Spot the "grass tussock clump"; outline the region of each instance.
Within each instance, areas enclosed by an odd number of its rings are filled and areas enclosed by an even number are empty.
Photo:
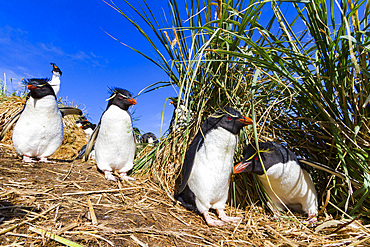
[[[170,85],[178,90],[178,97],[183,99],[188,110],[198,114],[190,122],[194,124],[186,131],[181,133],[183,142],[168,138],[163,141],[167,145],[159,145],[153,159],[160,161],[151,172],[164,181],[159,181],[170,195],[188,144],[202,122],[212,113],[226,105],[236,108],[244,115],[252,118],[255,124],[241,133],[239,146],[236,151],[235,162],[240,158],[242,147],[250,142],[271,140],[284,144],[298,155],[321,163],[339,171],[360,182],[360,186],[353,186],[348,179],[341,179],[320,171],[314,171],[314,179],[323,202],[330,196],[326,210],[337,217],[361,217],[370,223],[370,185],[369,181],[370,148],[369,123],[370,119],[369,56],[367,28],[370,14],[368,2],[326,1],[261,2],[245,1],[184,1],[168,0],[169,11],[164,13],[153,13],[147,3],[140,10],[129,4],[124,6],[110,2],[106,2],[137,29],[154,49],[156,57],[132,48],[160,67],[169,77],[169,82],[158,82],[147,88],[147,92]],[[263,202],[265,194],[254,177],[248,183],[248,177],[235,176],[242,181],[235,184],[251,184],[254,192]],[[234,198],[239,194],[235,190],[231,192],[233,202],[243,202],[246,197]],[[128,11],[139,14],[133,16]]]

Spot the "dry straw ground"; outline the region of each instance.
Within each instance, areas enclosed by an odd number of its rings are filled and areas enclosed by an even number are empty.
[[[11,134],[10,132],[0,144],[0,246],[65,246],[62,242],[70,245],[77,244],[85,246],[289,246],[370,246],[370,227],[357,220],[350,221],[344,218],[339,221],[325,214],[320,217],[320,223],[312,227],[308,227],[298,222],[290,220],[276,220],[262,210],[258,203],[248,206],[244,210],[227,207],[227,214],[244,217],[241,222],[218,228],[208,227],[201,216],[188,211],[176,203],[162,190],[149,173],[136,177],[136,181],[130,182],[123,181],[115,182],[105,180],[94,164],[73,159],[86,140],[82,131],[74,125],[74,119],[70,117],[64,120],[65,128],[65,138],[61,147],[52,157],[56,163],[36,163],[30,164],[22,163],[15,153],[11,143]],[[0,104],[0,124],[3,125],[10,116],[20,110],[24,101],[18,98],[10,98]]]

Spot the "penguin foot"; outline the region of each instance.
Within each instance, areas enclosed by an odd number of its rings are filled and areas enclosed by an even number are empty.
[[[308,214],[308,216],[307,220],[304,221],[304,222],[312,225],[318,222],[318,220],[315,213],[311,214]]]
[[[207,211],[203,213],[203,215],[208,226],[212,226],[217,227],[225,225],[225,222],[221,220],[217,220],[213,219],[212,218],[209,213],[208,211]]]
[[[128,176],[126,172],[122,172],[121,174],[120,172],[120,175],[123,180],[134,181],[135,179],[135,178]]]
[[[110,171],[105,170],[104,172],[106,180],[117,181],[117,178],[113,175],[114,174]]]
[[[243,218],[239,217],[231,217],[226,215],[223,209],[218,209],[216,210],[220,219],[225,222],[230,223],[237,223]]]
[[[28,163],[33,162],[34,163],[38,161],[33,160],[31,157],[27,156],[24,155],[22,161]]]
[[[41,157],[39,161],[40,162],[50,163],[54,163],[56,162],[52,161],[49,160],[45,157]]]

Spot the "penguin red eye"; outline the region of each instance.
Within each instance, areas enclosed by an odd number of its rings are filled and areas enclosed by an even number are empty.
[[[228,120],[232,120],[232,118],[230,117],[228,117]]]
[[[123,97],[121,96],[119,96],[119,99],[123,99]]]
[[[258,160],[258,157],[253,158],[256,160]]]
[[[43,89],[44,89],[44,87],[40,88]]]

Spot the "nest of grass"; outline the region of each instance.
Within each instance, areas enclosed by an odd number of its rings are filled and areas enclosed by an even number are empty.
[[[187,210],[173,200],[168,192],[173,190],[174,182],[181,165],[178,158],[184,151],[185,145],[189,140],[178,138],[164,141],[159,145],[166,145],[161,150],[165,155],[158,153],[153,157],[154,161],[147,173],[134,172],[136,180],[131,182],[123,181],[114,182],[105,180],[104,175],[97,170],[95,164],[73,159],[82,145],[86,143],[86,139],[81,130],[74,125],[73,119],[65,124],[65,139],[60,149],[61,153],[52,155],[56,163],[22,163],[9,144],[0,144],[0,245],[5,246],[159,246],[331,246],[365,246],[370,244],[370,228],[357,219],[351,220],[347,219],[335,220],[329,215],[325,215],[320,218],[320,224],[311,227],[300,223],[305,219],[296,214],[299,221],[288,219],[276,220],[260,206],[251,200],[245,199],[245,209],[227,205],[226,210],[228,215],[241,216],[242,220],[237,224],[230,224],[220,228],[208,227],[202,217]],[[147,147],[136,160],[146,155],[153,155],[154,147]],[[4,111],[8,111],[2,102],[0,106],[0,114],[4,115]],[[160,166],[172,162],[171,167]]]

